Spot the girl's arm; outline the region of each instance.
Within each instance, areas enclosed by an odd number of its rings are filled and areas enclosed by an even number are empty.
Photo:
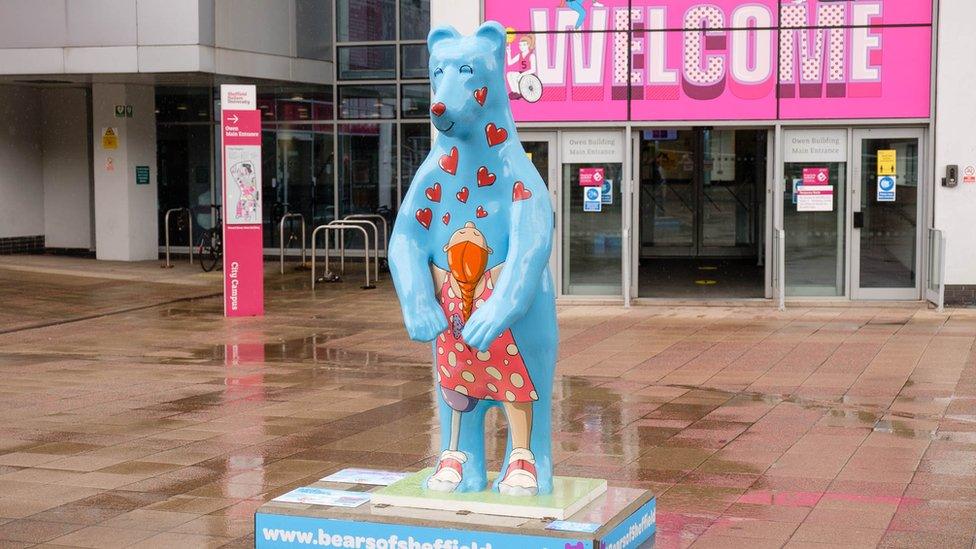
[[[507,61],[507,65],[511,65],[517,62],[521,54],[513,54],[510,48],[508,48],[506,57]]]

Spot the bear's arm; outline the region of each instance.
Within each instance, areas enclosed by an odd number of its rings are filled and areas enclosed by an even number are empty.
[[[420,341],[428,341],[447,328],[447,321],[436,300],[427,242],[430,237],[427,230],[416,218],[416,212],[421,206],[424,177],[418,174],[403,199],[389,243],[389,261],[391,274],[396,290],[407,330],[411,338]]]
[[[492,297],[498,296],[512,305],[507,324],[513,323],[526,313],[535,298],[539,283],[550,258],[553,234],[553,214],[547,190],[544,183],[533,166],[530,165],[515,173],[528,173],[533,177],[527,177],[523,183],[531,193],[530,198],[513,202],[511,212],[509,246],[503,271],[497,279],[496,286]]]

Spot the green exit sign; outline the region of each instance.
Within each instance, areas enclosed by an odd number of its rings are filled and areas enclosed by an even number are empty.
[[[149,166],[136,166],[136,170],[135,172],[137,185],[148,185],[150,182],[150,170]]]
[[[115,105],[114,109],[116,118],[133,118],[133,107],[130,105]]]

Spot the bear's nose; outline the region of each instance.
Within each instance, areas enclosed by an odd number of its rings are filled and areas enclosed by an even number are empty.
[[[441,102],[437,102],[432,104],[430,110],[435,116],[439,116],[443,115],[446,110],[446,105]]]

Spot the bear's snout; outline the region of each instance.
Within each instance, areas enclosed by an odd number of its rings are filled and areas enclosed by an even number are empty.
[[[437,102],[432,104],[430,110],[432,114],[438,117],[442,115],[446,112],[446,105],[442,102]]]

